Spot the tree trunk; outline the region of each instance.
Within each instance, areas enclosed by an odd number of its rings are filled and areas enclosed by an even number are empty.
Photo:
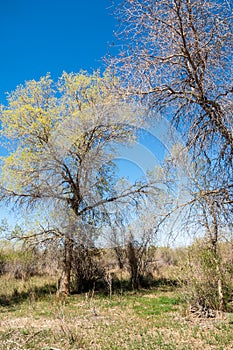
[[[219,310],[220,312],[224,311],[224,298],[223,293],[222,280],[220,277],[218,280],[218,288],[219,304]]]
[[[128,259],[130,267],[131,277],[131,285],[133,290],[138,290],[140,287],[139,277],[138,260],[136,249],[138,249],[134,246],[133,239],[129,239],[131,240],[128,243]]]
[[[69,295],[70,293],[70,287],[71,271],[72,265],[73,245],[73,240],[69,237],[65,237],[64,248],[64,252],[63,269],[62,274],[59,281],[59,285],[58,294]]]
[[[212,203],[211,206],[211,211],[213,218],[213,230],[211,234],[211,240],[213,255],[215,260],[216,266],[216,273],[218,280],[217,282],[218,286],[218,309],[221,313],[224,309],[224,303],[223,286],[221,272],[221,268],[218,254],[217,250],[218,236],[218,224],[217,215],[214,207]]]

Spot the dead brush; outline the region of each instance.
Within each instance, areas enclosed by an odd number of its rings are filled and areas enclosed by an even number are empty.
[[[60,321],[60,325],[59,325],[62,332],[64,336],[68,341],[70,345],[77,343],[79,343],[79,337],[75,330],[71,328],[71,327],[64,318],[65,317],[58,317],[59,321]]]
[[[94,301],[95,288],[95,284],[92,289],[92,290],[88,291],[90,292],[85,293],[85,300],[86,304],[90,309],[94,316],[98,316],[97,315],[96,309]]]

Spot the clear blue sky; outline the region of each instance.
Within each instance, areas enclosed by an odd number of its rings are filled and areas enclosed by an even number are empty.
[[[109,45],[114,39],[113,32],[116,26],[116,19],[111,15],[113,11],[110,0],[14,0],[0,0],[0,30],[1,34],[0,55],[0,103],[3,103],[5,99],[5,92],[14,90],[16,86],[22,83],[26,80],[37,79],[49,72],[55,80],[64,70],[68,72],[72,71],[77,72],[81,69],[89,70],[96,69],[103,65],[101,61],[103,56],[107,53]]]

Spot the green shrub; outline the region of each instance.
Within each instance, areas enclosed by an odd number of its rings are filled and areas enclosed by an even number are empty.
[[[189,248],[187,258],[183,263],[181,272],[182,272],[183,295],[185,299],[191,306],[191,310],[198,310],[203,314],[205,313],[209,315],[208,310],[219,310],[226,311],[229,307],[228,301],[230,301],[233,289],[232,286],[232,278],[230,272],[230,264],[223,262],[222,256],[219,249],[216,253],[210,248],[206,242],[201,240],[196,242]],[[223,298],[220,297],[222,292]]]

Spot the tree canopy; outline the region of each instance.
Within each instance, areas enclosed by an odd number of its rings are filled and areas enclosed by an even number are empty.
[[[136,202],[138,197],[148,192],[148,184],[140,182],[131,185],[122,183],[121,186],[116,186],[117,179],[113,159],[117,156],[116,145],[120,143],[130,143],[134,138],[136,124],[141,120],[137,111],[127,104],[122,102],[114,91],[114,78],[106,73],[102,78],[98,72],[91,75],[85,72],[77,74],[64,72],[58,82],[54,82],[49,75],[43,77],[38,81],[28,81],[24,86],[20,86],[8,96],[8,105],[1,108],[1,120],[2,126],[1,135],[8,147],[8,155],[2,158],[2,169],[0,179],[0,196],[3,201],[32,209],[41,205],[53,212],[60,212],[63,220],[57,220],[57,225],[28,235],[32,238],[36,238],[40,235],[46,234],[46,240],[55,237],[64,239],[65,249],[65,270],[66,280],[64,290],[68,290],[69,284],[73,245],[77,238],[85,234],[85,225],[89,225],[89,232],[97,225],[106,222],[106,217],[110,221],[109,211],[107,205],[111,203],[128,202]]]
[[[141,96],[152,108],[162,110],[168,119],[178,124],[188,145],[196,149],[196,155],[202,151],[211,158],[216,158],[216,150],[218,154],[218,159],[224,159],[228,163],[230,157],[232,162],[233,143],[232,132],[232,95],[233,91],[232,70],[232,50],[233,36],[232,15],[230,7],[227,1],[200,0],[145,0],[126,0],[121,2],[117,12],[120,22],[118,37],[122,43],[122,51],[118,57],[113,58],[111,62],[115,70],[123,77],[124,90],[131,94]]]
[[[1,110],[2,134],[10,147],[8,156],[2,159],[3,163],[1,177],[1,199],[12,200],[16,203],[31,205],[38,201],[51,200],[55,202],[63,202],[72,208],[77,216],[92,210],[108,201],[115,200],[116,194],[113,187],[107,182],[112,180],[113,169],[112,158],[117,155],[113,150],[115,143],[128,142],[133,139],[133,131],[135,127],[135,117],[130,109],[121,103],[113,92],[113,80],[106,74],[103,78],[97,73],[90,75],[82,71],[80,74],[64,73],[57,83],[54,83],[49,75],[41,78],[38,82],[34,81],[26,82],[25,86],[19,86],[8,98],[8,105]],[[128,191],[140,190],[138,186]],[[127,196],[127,191],[120,196]]]

